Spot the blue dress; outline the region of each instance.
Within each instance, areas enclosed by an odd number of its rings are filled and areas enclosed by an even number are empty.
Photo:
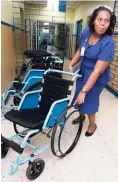
[[[82,89],[84,85],[93,71],[96,63],[97,61],[98,60],[110,62],[114,60],[115,43],[114,42],[111,36],[107,34],[103,35],[98,42],[94,45],[89,45],[88,41],[90,37],[92,34],[89,28],[86,28],[83,32],[81,39],[80,48],[79,48],[81,53],[81,50],[84,45],[85,47],[85,53],[83,57],[81,57],[81,63],[80,72],[82,76],[82,78],[76,80],[76,88],[74,96],[72,103],[74,103],[79,93]],[[78,103],[76,106],[77,107],[78,107],[83,114],[96,114],[94,113],[98,112],[99,104],[99,100],[100,94],[105,86],[107,82],[111,81],[110,72],[110,68],[108,65],[108,67],[105,71],[98,79],[92,88],[86,95],[84,103],[79,105]]]

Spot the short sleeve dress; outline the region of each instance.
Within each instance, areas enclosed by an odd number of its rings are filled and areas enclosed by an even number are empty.
[[[83,57],[81,57],[81,63],[80,72],[82,76],[82,78],[76,80],[76,87],[74,97],[72,101],[72,103],[74,103],[79,93],[82,89],[84,85],[93,71],[97,61],[99,60],[104,61],[110,62],[114,60],[115,43],[111,36],[107,34],[103,35],[97,43],[93,45],[89,45],[88,41],[92,33],[89,28],[86,28],[83,32],[81,39],[80,48],[79,48],[81,52],[82,47],[85,46],[85,53]],[[98,112],[99,104],[99,100],[100,94],[105,86],[107,82],[111,81],[110,72],[110,67],[108,66],[104,73],[100,76],[94,85],[88,93],[86,94],[85,101],[84,103],[79,105],[79,104],[76,105],[83,114],[93,114],[97,112]]]

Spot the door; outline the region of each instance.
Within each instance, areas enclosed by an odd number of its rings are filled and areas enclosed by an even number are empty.
[[[76,36],[77,34],[76,39],[76,51],[77,51],[80,45],[80,40],[82,32],[82,20],[78,21],[77,22],[77,32]]]
[[[72,54],[73,40],[73,24],[66,24],[66,28],[65,37],[66,35],[65,40],[65,50],[66,56],[68,59],[72,59]]]

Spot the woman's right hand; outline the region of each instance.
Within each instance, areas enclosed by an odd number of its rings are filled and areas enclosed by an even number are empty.
[[[73,68],[71,64],[69,64],[69,72],[73,72]]]

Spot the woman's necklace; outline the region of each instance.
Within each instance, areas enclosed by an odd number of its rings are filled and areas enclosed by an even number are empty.
[[[93,35],[94,34],[92,34],[88,42],[89,42],[90,45],[92,45],[96,44],[99,40],[101,38],[94,38]],[[92,39],[93,39],[93,40],[92,41]]]

